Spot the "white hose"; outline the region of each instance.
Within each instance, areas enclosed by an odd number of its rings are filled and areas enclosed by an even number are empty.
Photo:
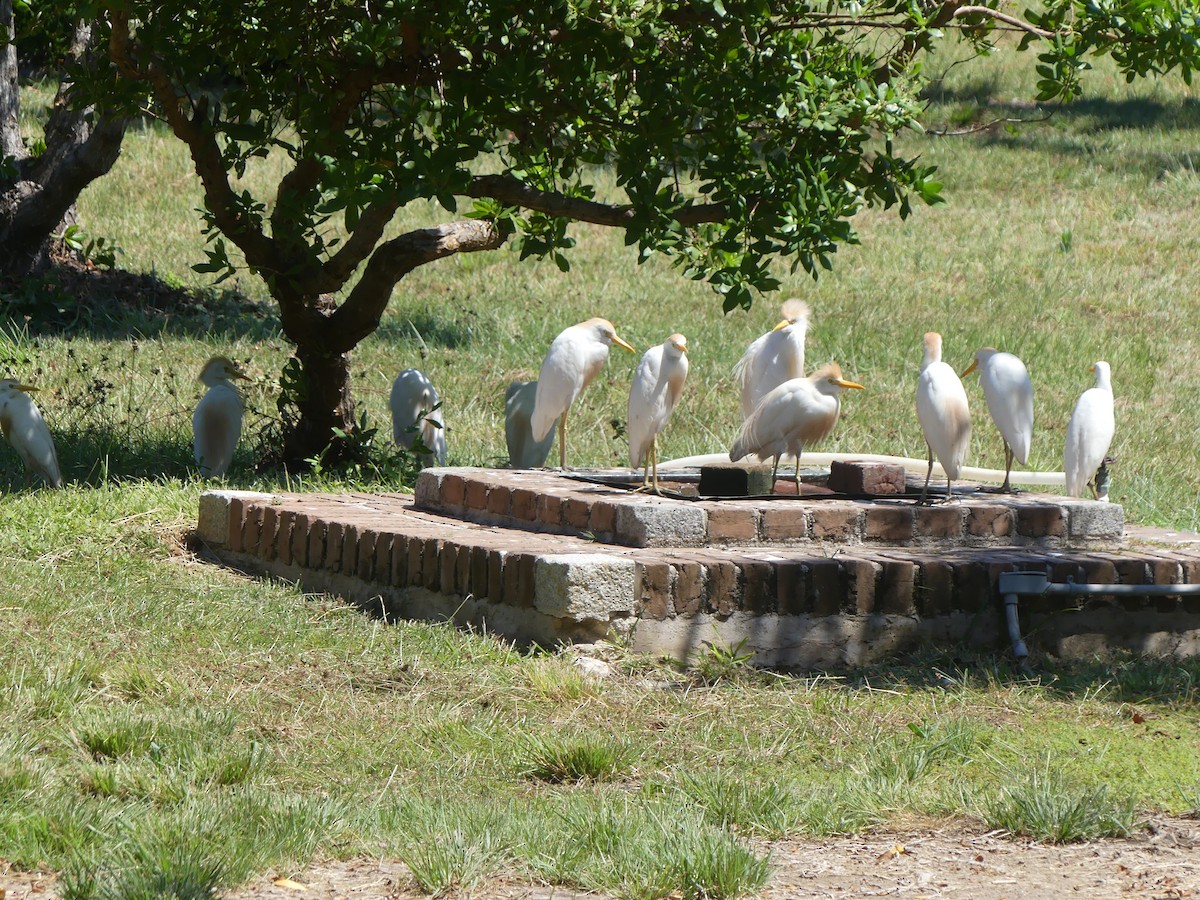
[[[805,453],[802,457],[804,465],[826,466],[835,461],[850,461],[873,462],[901,465],[908,472],[922,476],[927,472],[928,460],[877,454],[870,454],[843,452],[829,453]],[[1061,472],[1018,471],[1014,469],[1010,476],[1010,483],[1041,486],[1065,486],[1065,474]],[[697,468],[704,465],[729,464],[728,454],[716,453],[658,462],[658,468],[662,470]],[[963,467],[960,471],[960,479],[971,481],[1002,483],[1006,474],[1003,470]],[[946,477],[941,465],[935,461],[933,467],[934,476],[942,479]]]

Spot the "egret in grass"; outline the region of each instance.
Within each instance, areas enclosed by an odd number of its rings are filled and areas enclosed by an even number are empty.
[[[1092,486],[1094,496],[1103,500],[1093,481],[1106,456],[1115,432],[1114,399],[1111,383],[1110,365],[1104,361],[1098,361],[1091,367],[1096,377],[1096,385],[1083,392],[1075,406],[1067,428],[1064,457],[1067,495],[1081,498],[1085,487]]]
[[[594,318],[566,328],[552,342],[540,369],[535,396],[535,405],[531,419],[532,435],[535,442],[544,439],[557,420],[559,429],[560,468],[566,469],[567,416],[571,406],[600,370],[608,358],[610,346],[614,343],[631,352],[636,352],[634,348],[618,336],[613,325],[604,318]]]
[[[552,423],[548,432],[540,441],[535,441],[532,434],[531,418],[536,399],[537,381],[514,381],[509,384],[505,397],[505,435],[509,458],[509,466],[513,468],[526,469],[544,466],[554,441],[556,426]]]
[[[772,491],[782,453],[789,452],[796,458],[795,480],[798,494],[800,487],[800,457],[805,447],[826,437],[837,423],[840,412],[840,393],[846,389],[863,389],[863,385],[844,379],[839,365],[835,362],[819,368],[808,377],[790,379],[767,393],[743,423],[729,453],[730,460],[735,462],[752,453],[761,459],[773,458]]]
[[[942,336],[936,332],[927,332],[924,337],[924,356],[917,387],[916,402],[918,417],[927,445],[929,463],[924,488],[918,503],[926,503],[935,455],[947,476],[947,499],[952,498],[952,483],[958,476],[968,451],[971,433],[971,423],[967,397],[963,384],[955,370],[942,360]]]
[[[36,387],[11,379],[0,380],[0,431],[22,459],[28,485],[31,472],[35,472],[47,485],[57,488],[62,487],[63,480],[53,441],[40,410],[28,394],[38,391]]]
[[[1033,390],[1030,376],[1023,362],[1013,354],[986,347],[979,350],[970,366],[962,373],[964,377],[978,369],[988,409],[1004,440],[1006,465],[1004,482],[996,491],[1011,494],[1010,475],[1014,459],[1023,465],[1027,462],[1033,431]]]
[[[447,445],[445,435],[445,422],[438,393],[425,373],[415,368],[407,368],[399,373],[392,386],[389,401],[393,427],[393,436],[395,443],[412,451],[419,435],[424,449],[418,452],[418,459],[423,466],[444,465],[447,458]]]
[[[241,431],[244,406],[241,396],[233,382],[236,379],[246,380],[246,376],[236,363],[224,356],[214,356],[208,360],[200,372],[199,379],[208,389],[198,404],[193,414],[194,456],[203,477],[218,477],[225,474],[231,464]]]
[[[665,426],[680,398],[688,371],[687,342],[684,335],[676,333],[671,335],[660,345],[650,348],[643,356],[635,373],[629,396],[627,433],[629,440],[631,465],[635,468],[644,465],[643,489],[652,470],[651,491],[658,493],[656,436]]]
[[[743,419],[748,418],[763,397],[773,389],[786,381],[804,376],[805,344],[809,313],[808,305],[797,299],[790,299],[782,305],[782,319],[774,328],[751,343],[733,370],[740,387]]]

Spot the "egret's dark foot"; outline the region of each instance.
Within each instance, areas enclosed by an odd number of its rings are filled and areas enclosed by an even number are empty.
[[[978,493],[1000,494],[1013,495],[1021,494],[1022,490],[1011,485],[1006,486],[1003,485],[999,486],[982,486],[977,489]]]

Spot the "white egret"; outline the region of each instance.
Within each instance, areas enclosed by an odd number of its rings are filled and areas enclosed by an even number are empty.
[[[57,488],[62,487],[63,481],[53,441],[40,410],[28,394],[37,391],[36,387],[11,379],[0,380],[0,431],[23,460],[28,485],[30,472],[34,472],[50,486]]]
[[[1093,479],[1104,460],[1115,432],[1114,402],[1109,365],[1106,361],[1098,361],[1091,367],[1096,376],[1096,385],[1082,393],[1075,406],[1066,433],[1064,464],[1067,495],[1080,498],[1085,488],[1093,483]],[[1098,492],[1093,485],[1093,493],[1102,500]]]
[[[614,343],[631,352],[636,352],[634,348],[618,336],[613,325],[604,318],[594,318],[564,329],[552,342],[541,367],[535,395],[535,405],[531,418],[532,436],[536,442],[544,439],[557,420],[559,427],[560,468],[566,469],[566,420],[570,407],[603,366]]]
[[[1006,478],[997,492],[1011,493],[1010,476],[1014,458],[1023,465],[1027,462],[1033,431],[1034,420],[1032,383],[1025,365],[1013,354],[986,347],[979,350],[970,366],[962,373],[964,377],[978,369],[989,413],[1000,431],[1005,445]]]
[[[829,363],[805,378],[790,379],[767,393],[743,423],[729,453],[730,460],[735,462],[752,453],[761,459],[774,458],[772,492],[781,454],[789,451],[796,459],[795,479],[798,493],[800,488],[800,457],[804,447],[825,438],[837,423],[840,412],[840,392],[845,389],[863,389],[863,385],[843,379],[838,363]]]
[[[505,398],[505,432],[510,468],[523,469],[543,467],[553,445],[556,429],[554,422],[541,441],[535,441],[532,434],[531,418],[536,399],[537,381],[513,381],[507,388]]]
[[[805,341],[808,324],[809,308],[802,300],[790,299],[782,305],[782,320],[769,332],[762,335],[751,343],[733,370],[740,387],[743,419],[748,418],[763,397],[773,389],[788,380],[804,377]]]
[[[635,373],[629,396],[627,433],[629,439],[631,464],[634,468],[644,465],[643,488],[652,469],[652,490],[658,494],[656,437],[671,416],[682,392],[689,367],[686,338],[682,334],[676,333],[669,336],[663,344],[650,348],[643,356]]]
[[[207,361],[198,378],[208,389],[196,407],[193,416],[194,456],[203,477],[215,477],[224,475],[231,464],[240,435],[244,408],[241,396],[233,382],[234,379],[246,380],[246,376],[236,363],[223,356],[214,356]]]
[[[917,386],[916,402],[918,417],[927,445],[928,453],[928,467],[924,489],[918,503],[926,503],[935,455],[947,476],[947,499],[952,498],[952,481],[958,478],[969,448],[971,433],[971,421],[965,388],[955,370],[942,360],[942,338],[939,333],[929,332],[924,335],[924,356]]]
[[[409,368],[400,372],[392,385],[389,402],[393,426],[393,436],[395,443],[412,451],[418,435],[427,452],[421,452],[418,457],[423,466],[444,465],[447,458],[447,448],[443,410],[439,408],[440,398],[430,379],[420,370]]]

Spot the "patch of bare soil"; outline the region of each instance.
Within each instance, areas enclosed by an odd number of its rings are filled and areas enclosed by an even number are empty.
[[[963,898],[970,900],[1041,900],[1070,897],[1104,900],[1200,898],[1200,821],[1156,818],[1146,831],[1127,839],[1098,841],[1062,846],[1010,838],[998,833],[980,834],[949,828],[816,840],[779,841],[767,844],[775,870],[761,895],[766,900],[898,897],[912,899]],[[267,875],[222,896],[226,900],[337,900],[408,900],[422,897],[402,862],[357,859],[313,865],[300,871]],[[580,892],[498,879],[460,894],[481,900],[548,900],[580,896]],[[0,864],[0,889],[4,900],[59,900],[58,886],[52,874],[5,871]]]

